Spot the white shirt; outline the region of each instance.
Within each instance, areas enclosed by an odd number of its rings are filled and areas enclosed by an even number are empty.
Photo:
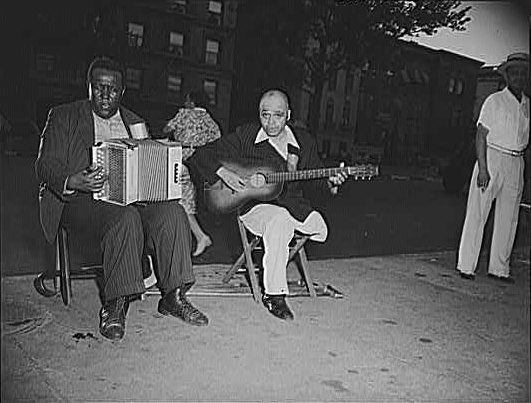
[[[521,102],[518,102],[517,98],[507,88],[489,95],[482,106],[478,120],[478,124],[480,123],[489,130],[486,138],[488,144],[504,148],[509,150],[518,151],[524,150],[529,141],[529,123],[530,109],[529,98],[523,94]]]
[[[267,140],[277,151],[286,161],[288,158],[288,143],[300,149],[300,147],[296,140],[295,136],[289,126],[285,125],[283,133],[278,136],[273,138],[268,136],[264,129],[260,127],[260,129],[255,140],[255,144]]]
[[[128,138],[129,135],[121,117],[119,110],[111,117],[107,119],[103,119],[93,112],[92,111],[94,122],[94,140],[95,144],[107,140],[114,138]],[[63,195],[71,195],[75,193],[75,191],[67,189],[68,176],[63,184]]]
[[[116,138],[128,138],[129,135],[121,117],[119,109],[112,117],[106,119],[102,118],[93,112],[94,121],[95,143],[96,144],[103,141]]]

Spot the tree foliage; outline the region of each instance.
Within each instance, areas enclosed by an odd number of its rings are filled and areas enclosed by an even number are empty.
[[[388,49],[389,41],[406,36],[416,36],[422,33],[429,35],[435,34],[439,29],[444,27],[458,31],[464,30],[470,18],[466,15],[471,7],[461,7],[461,2],[452,0],[422,0],[418,1],[400,0],[297,0],[298,8],[292,7],[295,14],[288,17],[298,29],[297,36],[301,41],[301,53],[307,74],[305,78],[314,90],[312,99],[310,128],[315,132],[317,128],[323,87],[326,80],[339,70],[353,65],[361,67],[371,64],[382,66],[393,57],[383,49]]]

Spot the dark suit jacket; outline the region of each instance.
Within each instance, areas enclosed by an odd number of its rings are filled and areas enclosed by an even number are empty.
[[[52,108],[49,113],[45,127],[41,135],[40,145],[35,167],[36,174],[40,184],[39,193],[40,215],[41,224],[46,238],[50,243],[54,242],[57,232],[64,205],[71,196],[63,196],[63,190],[64,184],[67,177],[86,168],[91,164],[92,146],[94,142],[94,120],[89,100],[82,100]],[[120,107],[120,111],[122,119],[128,132],[130,125],[145,121],[126,108]]]
[[[243,163],[255,162],[259,166],[263,161],[284,171],[288,168],[286,162],[270,144],[268,140],[255,144],[256,137],[260,128],[259,124],[247,124],[238,127],[235,132],[223,136],[215,141],[197,149],[193,155],[186,162],[197,176],[201,177],[211,185],[220,179],[215,173],[222,165],[221,161],[231,161]],[[297,181],[285,183],[281,194],[278,199],[268,202],[287,208],[296,219],[303,221],[313,209],[309,199],[312,195],[321,195],[329,191],[324,178],[319,180]],[[300,150],[290,145],[289,152],[298,155],[299,159],[297,166],[298,170],[322,168],[323,165],[318,155],[316,142],[310,134],[305,132],[298,132],[292,128]],[[258,202],[250,202],[241,210],[242,215]]]

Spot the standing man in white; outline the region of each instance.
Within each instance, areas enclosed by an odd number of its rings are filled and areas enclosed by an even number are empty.
[[[484,228],[492,203],[496,199],[493,231],[488,272],[488,276],[506,282],[515,282],[510,276],[509,261],[515,238],[518,221],[519,205],[523,190],[524,153],[529,141],[529,124],[530,108],[529,99],[524,93],[528,79],[529,67],[529,55],[525,53],[513,53],[497,69],[505,78],[507,85],[503,90],[491,94],[485,101],[481,109],[477,124],[476,143],[477,162],[474,167],[470,185],[465,219],[460,244],[457,268],[465,279],[473,280],[481,247]]]

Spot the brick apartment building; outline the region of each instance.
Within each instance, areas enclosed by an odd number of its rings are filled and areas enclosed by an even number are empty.
[[[126,90],[123,103],[146,119],[152,133],[157,134],[167,120],[171,118],[182,105],[184,93],[193,89],[204,88],[211,97],[210,111],[225,132],[228,127],[233,77],[234,35],[237,19],[237,0],[120,0],[111,3],[88,1],[73,8],[68,0],[54,0],[35,8],[32,17],[17,22],[20,35],[11,55],[17,66],[3,71],[5,82],[0,113],[15,126],[34,127],[41,131],[50,107],[86,97],[86,71],[93,57],[102,53],[100,45],[113,40],[117,41],[121,58],[126,66]],[[97,26],[106,17],[107,26]]]

